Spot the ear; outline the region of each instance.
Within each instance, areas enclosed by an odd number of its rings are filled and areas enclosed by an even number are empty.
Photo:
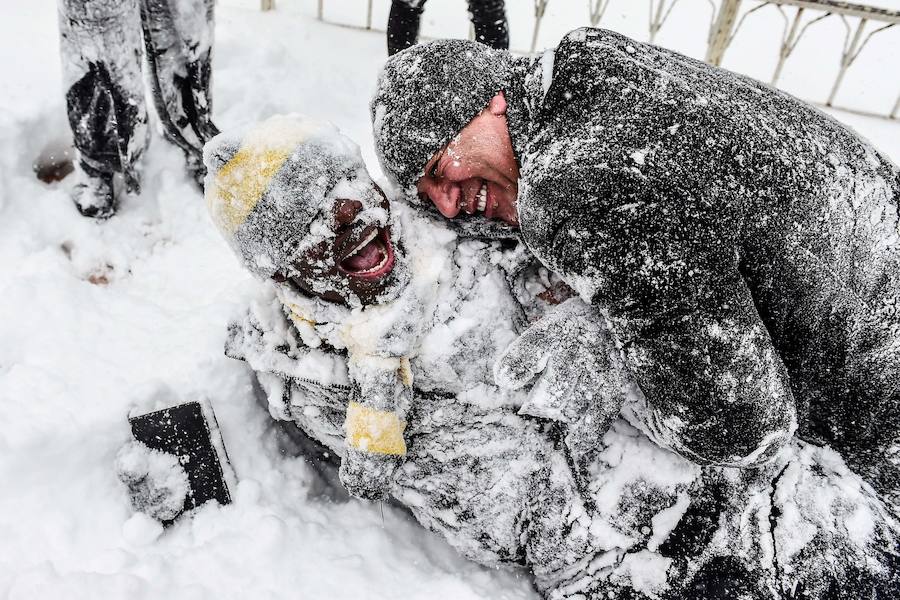
[[[488,109],[493,116],[502,116],[506,114],[507,108],[507,103],[503,91],[501,90],[492,98],[488,106]]]

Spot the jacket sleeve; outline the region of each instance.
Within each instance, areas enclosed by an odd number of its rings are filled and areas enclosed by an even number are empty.
[[[422,305],[414,293],[408,289],[388,306],[370,308],[372,314],[362,317],[362,321],[349,324],[342,329],[342,336],[348,348],[348,374],[354,385],[354,395],[348,405],[345,422],[346,448],[340,471],[341,480],[350,493],[358,497],[374,500],[384,499],[387,495],[396,469],[405,459],[407,450],[404,433],[407,413],[412,402],[412,374],[409,358],[422,316]]]
[[[569,184],[566,196],[557,195],[560,180],[546,180],[533,185],[524,201],[523,231],[537,256],[589,301],[608,313],[613,330],[622,346],[627,365],[647,402],[641,420],[654,440],[700,463],[747,465],[769,458],[790,436],[796,427],[795,411],[786,371],[755,308],[751,295],[738,270],[738,259],[726,240],[718,239],[709,223],[666,212],[637,178],[625,177],[609,179],[610,187],[574,191],[580,186]],[[533,218],[549,223],[554,213],[563,218],[538,236],[528,223]],[[603,194],[619,206],[597,211],[597,194]],[[578,205],[583,209],[566,214],[559,204]]]
[[[729,175],[727,124],[702,102],[693,102],[694,83],[669,78],[642,64],[642,52],[657,52],[646,46],[618,48],[620,37],[589,32],[569,36],[557,51],[553,77],[531,140],[523,155],[518,206],[523,237],[536,256],[590,302],[607,312],[628,366],[647,404],[639,417],[648,433],[662,444],[700,463],[747,465],[767,459],[789,439],[796,427],[796,413],[785,367],[775,349],[740,272],[740,238],[747,205],[738,181]]]
[[[372,454],[403,456],[406,452],[403,432],[405,425],[405,415],[409,407],[411,392],[411,376],[408,358],[403,357],[350,356],[350,374],[357,386],[356,397],[349,403],[346,423],[347,447]]]

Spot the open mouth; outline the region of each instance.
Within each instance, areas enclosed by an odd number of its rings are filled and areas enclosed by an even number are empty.
[[[460,216],[464,215],[469,217],[476,216],[482,216],[489,219],[492,218],[496,208],[496,202],[491,196],[487,180],[482,180],[478,190],[471,199],[460,197]]]
[[[359,238],[344,245],[347,249],[339,263],[340,270],[348,275],[365,279],[377,279],[391,272],[395,259],[388,228],[378,228],[374,226],[369,226],[363,230]]]

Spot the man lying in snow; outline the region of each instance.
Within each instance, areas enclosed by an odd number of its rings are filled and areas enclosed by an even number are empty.
[[[387,60],[371,104],[376,148],[385,171],[405,190],[417,190],[447,218],[499,219],[520,227],[523,240],[538,259],[604,314],[649,408],[641,428],[657,442],[698,463],[741,466],[761,464],[777,454],[798,426],[801,438],[830,445],[892,501],[900,502],[900,232],[897,227],[900,178],[897,167],[848,129],[808,105],[754,80],[600,29],[578,29],[567,35],[556,48],[536,57],[518,57],[471,42],[450,39],[413,47]],[[513,345],[497,369],[498,382],[513,387],[524,385],[543,370],[561,391],[568,389],[558,371],[579,341],[561,334],[557,325],[574,321],[570,315],[558,314],[538,332]],[[579,414],[592,402],[612,399],[571,395],[569,413]]]
[[[547,598],[888,598],[900,591],[900,565],[895,551],[900,527],[877,497],[831,451],[792,441],[762,468],[739,470],[698,466],[655,445],[621,419],[616,421],[579,465],[574,464],[558,423],[519,414],[530,398],[526,391],[504,391],[494,386],[491,365],[515,336],[568,292],[511,237],[490,240],[466,238],[399,203],[381,204],[377,253],[362,249],[357,260],[322,246],[342,247],[350,201],[362,221],[382,194],[366,173],[357,149],[335,131],[294,118],[274,119],[240,136],[225,133],[206,145],[207,195],[213,219],[247,268],[275,276],[244,320],[231,326],[226,352],[249,363],[257,373],[275,418],[294,421],[305,433],[344,457],[356,450],[352,375],[355,348],[336,332],[355,329],[385,334],[373,321],[398,313],[419,314],[418,332],[408,337],[412,395],[405,417],[405,460],[386,480],[388,494],[407,506],[423,525],[441,533],[466,556],[486,564],[521,563],[533,570],[539,591]],[[611,358],[592,353],[584,373],[596,394],[622,395],[627,379]],[[406,296],[406,288],[430,288],[427,306],[406,306],[424,296]],[[607,340],[606,330],[596,326],[590,334],[597,343]],[[387,268],[389,247],[395,259]]]
[[[214,175],[207,178],[210,211],[214,222],[247,266],[257,276],[278,281],[278,292],[307,347],[325,345],[346,350],[348,372],[358,393],[347,410],[348,450],[343,457],[341,479],[345,486],[360,497],[379,499],[405,451],[402,426],[409,406],[411,377],[409,359],[434,279],[426,275],[409,286],[406,264],[399,264],[390,236],[388,202],[356,157],[356,147],[330,126],[297,117],[274,117],[247,131],[217,137],[205,160],[214,167]]]

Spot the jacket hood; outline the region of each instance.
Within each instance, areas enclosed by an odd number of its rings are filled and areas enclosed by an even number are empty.
[[[376,152],[386,174],[404,190],[409,191],[423,173],[427,161],[484,108],[495,94],[510,87],[519,60],[506,51],[493,49],[476,42],[465,40],[439,40],[414,46],[390,57],[381,73],[370,106]]]

